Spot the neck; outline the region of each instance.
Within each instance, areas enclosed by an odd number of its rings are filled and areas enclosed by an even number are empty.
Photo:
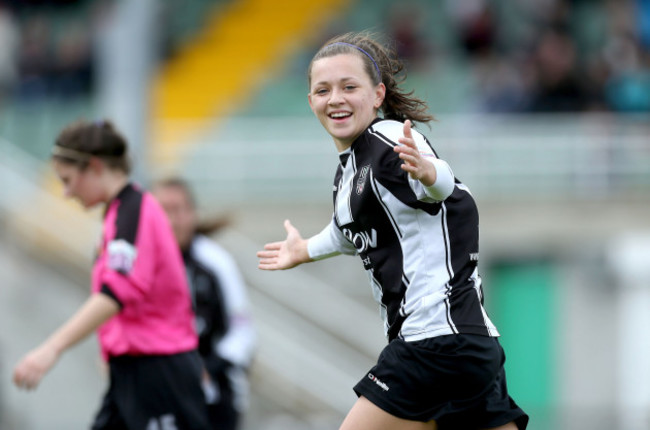
[[[352,143],[353,142],[342,142],[336,139],[334,139],[334,142],[338,153],[340,153],[350,148]]]
[[[111,172],[106,179],[106,202],[109,202],[114,199],[117,195],[129,182],[129,177],[121,172]]]
[[[350,148],[355,141],[367,130],[378,117],[375,110],[375,115],[369,123],[364,127],[363,131],[351,139],[347,139],[343,140],[333,137],[333,140],[338,152],[342,152]]]

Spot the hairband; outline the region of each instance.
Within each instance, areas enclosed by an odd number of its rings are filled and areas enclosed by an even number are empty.
[[[349,46],[355,48],[367,56],[372,62],[379,76],[381,77],[381,73],[377,64],[371,55],[366,51],[360,47],[356,45],[345,42],[339,42],[334,42],[327,46],[329,46],[339,44],[341,44]]]
[[[63,147],[57,144],[55,144],[52,150],[52,155],[69,159],[77,161],[82,162],[88,161],[92,156],[91,154],[69,148]]]

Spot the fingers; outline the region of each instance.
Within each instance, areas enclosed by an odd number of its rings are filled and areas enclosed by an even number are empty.
[[[412,139],[412,133],[411,131],[412,125],[411,121],[407,119],[404,123],[403,130],[404,137],[408,139]]]
[[[258,251],[257,253],[257,257],[261,259],[265,259],[276,258],[279,254],[279,252],[277,251]]]
[[[24,385],[24,377],[19,369],[14,370],[13,380],[14,384],[19,388],[25,388]]]
[[[258,252],[259,260],[258,264],[258,268],[262,270],[281,270],[283,267],[281,263],[281,259],[279,253],[279,252],[272,251],[274,252]]]
[[[396,145],[393,150],[398,153],[400,158],[403,162],[400,166],[402,170],[408,173],[414,179],[418,179],[421,161],[421,155],[413,137],[412,130],[412,122],[409,120],[405,120],[403,127],[403,137],[399,138],[398,140],[401,145]]]
[[[278,261],[280,247],[269,247],[269,245],[275,245],[273,244],[266,244],[264,250],[258,251],[256,255],[259,259],[258,268],[268,270],[270,270],[272,266],[276,265]]]
[[[299,231],[286,219],[283,224],[287,234],[287,238],[282,241],[267,243],[264,247],[264,249],[257,252],[257,256],[259,259],[258,268],[264,270],[283,270],[295,266],[295,263],[291,263],[292,259],[291,254],[296,247],[296,243],[300,243],[301,239]]]
[[[413,138],[412,129],[412,124],[410,120],[406,120],[404,123],[403,128],[403,137],[402,137],[398,139],[400,143],[406,144],[410,146],[415,147],[415,142]]]
[[[413,151],[405,150],[407,151],[398,151],[399,153],[399,158],[403,160],[405,163],[410,164],[415,164],[419,161],[420,157],[420,154]]]
[[[281,246],[283,242],[272,242],[274,243],[269,243],[264,246],[264,250],[259,250],[256,254],[259,259],[258,268],[264,270],[276,270],[278,266],[278,262]]]
[[[31,378],[22,378],[22,379],[14,381],[15,384],[17,388],[24,390],[30,391],[35,389],[38,385],[38,381],[35,380]]]
[[[277,241],[279,242],[274,242],[265,244],[264,246],[264,250],[279,250],[284,242],[285,241]]]
[[[21,389],[32,390],[36,388],[40,382],[41,376],[38,372],[30,371],[24,368],[24,366],[19,365],[14,372],[13,381],[16,386]]]
[[[298,231],[298,229],[294,227],[288,219],[285,219],[284,222],[284,228],[287,232],[287,236],[291,234],[299,232]]]
[[[277,263],[267,263],[261,262],[258,264],[258,268],[261,270],[273,271],[274,270],[279,270],[279,267]]]
[[[258,264],[258,268],[264,270],[274,270],[277,268],[278,264],[278,260],[277,256],[271,256],[267,257],[260,257]]]
[[[403,168],[406,165],[416,165],[419,161],[421,156],[417,147],[413,139],[404,137],[399,139],[400,145],[396,145],[393,150],[398,153],[400,159],[404,161]]]
[[[282,246],[287,242],[284,240],[265,244],[263,250],[258,251],[256,254],[259,260],[258,264],[258,268],[262,270],[277,270],[279,267],[279,259]],[[289,221],[290,220],[284,220],[284,227],[288,235],[290,234],[293,227]]]
[[[402,144],[395,147],[395,151],[401,153],[406,151],[415,150],[417,151],[417,146],[413,138],[412,129],[412,124],[410,120],[405,120],[403,128],[403,137],[398,138],[398,142]]]

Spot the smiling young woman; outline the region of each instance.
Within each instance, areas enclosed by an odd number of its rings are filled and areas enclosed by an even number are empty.
[[[386,89],[383,83],[375,85],[368,79],[361,79],[365,76],[359,76],[358,72],[363,66],[363,59],[353,54],[343,54],[318,61],[313,64],[311,75],[313,80],[308,98],[311,108],[323,126],[333,138],[339,153],[349,148],[358,135],[360,135],[375,118],[385,96]]]
[[[438,157],[426,137],[413,128],[413,122],[426,123],[432,120],[425,103],[399,87],[402,65],[390,50],[369,33],[349,33],[330,40],[317,51],[309,67],[309,105],[321,124],[332,137],[340,158],[334,181],[334,212],[330,224],[315,236],[305,240],[289,220],[285,221],[286,239],[268,244],[258,253],[260,270],[280,270],[340,254],[359,255],[371,281],[374,295],[379,303],[388,344],[380,354],[377,364],[353,388],[359,397],[341,426],[342,430],[525,429],[529,418],[508,395],[503,366],[505,356],[497,339],[499,335],[483,306],[483,291],[478,269],[478,210],[467,186],[455,178],[449,165]]]

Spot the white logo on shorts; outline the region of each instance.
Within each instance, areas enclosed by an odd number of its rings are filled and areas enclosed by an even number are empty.
[[[385,383],[380,380],[374,375],[372,373],[368,373],[368,378],[374,382],[381,388],[385,391],[389,391],[389,387]]]
[[[147,425],[146,430],[178,430],[175,421],[175,416],[172,414],[167,414],[161,416],[157,418],[151,418]]]

